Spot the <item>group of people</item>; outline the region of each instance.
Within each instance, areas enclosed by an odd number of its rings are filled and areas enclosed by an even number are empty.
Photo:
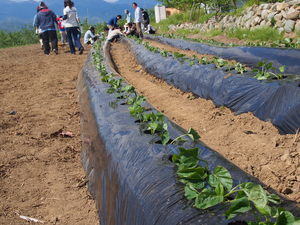
[[[76,54],[77,49],[81,55],[84,50],[84,48],[80,40],[81,36],[80,21],[77,11],[72,0],[64,0],[63,16],[58,16],[51,10],[47,6],[43,1],[39,3],[37,10],[37,14],[35,15],[33,24],[39,34],[40,40],[44,54],[48,55],[52,52],[58,55],[58,38],[56,32],[57,28],[60,32],[61,38],[61,42],[63,45],[67,43],[69,44],[71,54]],[[140,8],[136,2],[132,2],[132,7],[135,9],[134,16],[133,22],[130,13],[127,9],[124,12],[126,16],[126,23],[123,30],[119,27],[118,22],[122,17],[120,14],[112,18],[108,21],[106,30],[108,33],[107,38],[110,42],[117,39],[123,35],[132,35],[143,38],[143,32],[148,33],[155,33],[155,29],[151,27],[149,15],[144,9]],[[95,34],[95,27],[91,26],[84,36],[84,44],[93,44],[100,35]]]
[[[76,48],[79,52],[79,54],[83,54],[84,48],[80,40],[81,35],[80,26],[80,21],[78,15],[77,10],[74,6],[74,3],[70,0],[64,0],[63,16],[58,16],[51,10],[47,6],[44,2],[40,2],[37,8],[37,13],[34,19],[34,25],[38,31],[40,37],[44,52],[44,54],[49,55],[52,49],[55,54],[58,54],[58,40],[56,31],[56,27],[58,27],[60,31],[62,40],[61,38],[62,43],[66,43],[68,41],[70,49],[70,54],[76,54]],[[51,44],[51,49],[50,46],[50,42]]]
[[[106,38],[110,41],[113,41],[118,39],[121,35],[127,35],[125,36],[131,35],[143,38],[143,32],[147,33],[154,34],[155,32],[154,28],[150,25],[150,19],[148,14],[146,10],[140,8],[136,2],[133,2],[131,6],[135,9],[133,22],[132,20],[130,12],[126,9],[124,12],[126,16],[125,21],[126,19],[126,23],[123,32],[118,23],[118,21],[123,18],[120,14],[110,19],[107,24],[108,33],[108,37]]]

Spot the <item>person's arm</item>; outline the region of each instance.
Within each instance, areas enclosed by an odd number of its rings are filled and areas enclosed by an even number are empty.
[[[53,11],[51,11],[52,13],[52,18],[54,22],[58,25],[58,23],[56,15]]]
[[[35,25],[34,26],[38,28],[39,28],[40,24],[39,16],[37,14],[35,20]]]
[[[63,15],[63,20],[66,20],[68,17],[67,9],[65,8],[64,7],[63,13],[64,17]]]
[[[116,29],[118,26],[118,20],[115,16],[114,21],[114,25],[113,25]]]
[[[33,27],[36,27],[36,19],[37,15],[35,15],[33,21]]]
[[[76,8],[76,19],[78,23],[79,26],[80,24],[80,19]]]

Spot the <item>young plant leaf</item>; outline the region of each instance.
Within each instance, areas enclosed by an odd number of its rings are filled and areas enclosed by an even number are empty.
[[[187,133],[190,138],[194,141],[198,140],[200,137],[200,136],[197,131],[192,128],[191,127],[188,131],[188,133]]]
[[[213,187],[217,187],[220,184],[222,184],[228,191],[231,190],[233,183],[232,177],[227,169],[221,166],[217,166],[214,170],[212,174],[209,175],[209,179],[208,180],[209,184]]]
[[[207,176],[207,172],[205,168],[199,167],[194,168],[190,168],[182,167],[184,168],[179,168],[178,172],[177,170],[177,175],[181,178],[183,178],[191,180],[204,180]]]
[[[198,194],[198,193],[192,186],[188,185],[186,185],[184,189],[185,193],[185,197],[189,200],[193,200],[193,199],[197,198]]]
[[[206,209],[210,207],[214,206],[222,202],[223,202],[224,198],[223,196],[219,195],[216,194],[214,190],[210,189],[204,189],[196,198],[195,202],[194,207],[201,209]]]
[[[241,213],[244,213],[250,211],[252,208],[250,204],[250,202],[247,197],[241,197],[243,198],[239,198],[232,201],[231,204],[230,208],[226,211],[225,215],[227,219],[231,219],[235,217],[237,215]]]
[[[281,211],[279,214],[278,219],[277,217],[276,225],[299,225],[300,223],[299,219],[298,222],[293,215],[293,214],[288,211]]]

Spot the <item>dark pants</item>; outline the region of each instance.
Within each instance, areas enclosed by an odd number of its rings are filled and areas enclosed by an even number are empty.
[[[79,50],[83,48],[82,43],[81,45],[80,38],[81,34],[79,30],[79,27],[68,27],[70,28],[66,28],[68,40],[69,42],[70,50],[71,54],[74,54],[76,52],[75,47],[79,48],[77,49]]]
[[[51,53],[50,52],[50,47],[49,42],[51,42],[51,45],[52,49],[58,51],[58,43],[57,34],[55,30],[49,30],[51,31],[46,31],[41,34],[43,42],[44,49],[44,53],[47,54]]]

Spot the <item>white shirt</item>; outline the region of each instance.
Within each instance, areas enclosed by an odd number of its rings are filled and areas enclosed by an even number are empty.
[[[135,10],[135,15],[134,22],[137,23],[141,23],[142,21],[142,13],[140,7],[137,7]]]
[[[64,7],[63,14],[68,16],[66,20],[64,20],[64,25],[66,28],[71,27],[79,27],[79,18],[77,13],[77,9],[74,7],[70,8],[68,5],[65,9]]]
[[[123,35],[123,33],[118,29],[114,30],[109,30],[107,38],[108,41],[112,40],[112,39],[118,35]]]
[[[90,31],[92,30],[89,30],[85,33],[84,38],[84,42],[85,44],[90,40],[88,39],[93,38],[96,36]]]
[[[129,12],[126,17],[126,23],[130,23],[131,21],[131,13]]]

